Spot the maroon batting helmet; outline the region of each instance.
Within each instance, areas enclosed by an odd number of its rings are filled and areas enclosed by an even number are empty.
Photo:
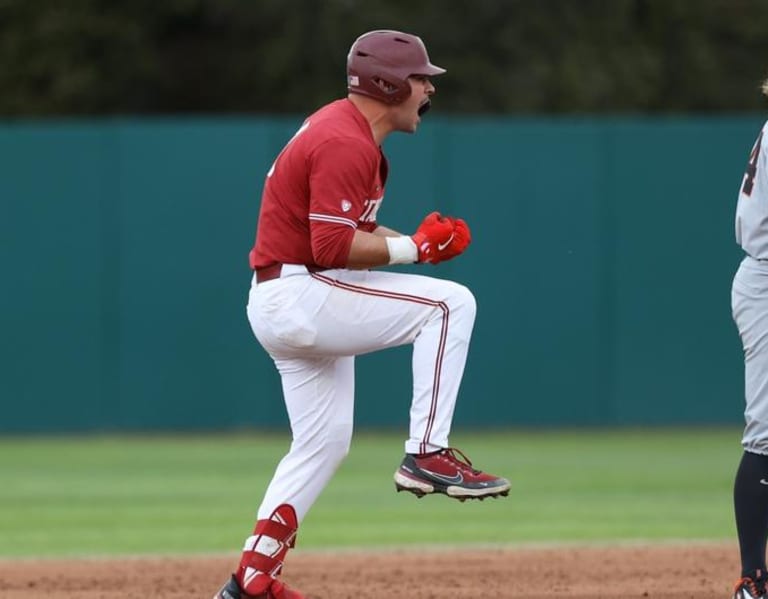
[[[349,92],[365,95],[390,104],[399,104],[409,97],[411,90],[407,78],[412,75],[434,76],[445,73],[445,69],[431,64],[424,44],[418,36],[391,30],[377,30],[363,34],[353,43],[347,58],[347,79]]]

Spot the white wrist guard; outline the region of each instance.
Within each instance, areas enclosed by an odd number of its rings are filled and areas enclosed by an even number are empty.
[[[386,237],[385,240],[387,244],[390,259],[388,264],[406,264],[415,263],[418,259],[418,248],[410,236],[400,236],[398,237]]]

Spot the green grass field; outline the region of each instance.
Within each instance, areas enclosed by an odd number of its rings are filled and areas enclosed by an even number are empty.
[[[402,456],[403,438],[393,434],[358,433],[354,439],[351,454],[305,520],[297,543],[301,549],[456,544],[495,544],[654,540],[714,540],[734,538],[731,498],[732,479],[741,454],[739,429],[529,431],[454,432],[452,442],[484,469],[511,479],[513,486],[509,498],[460,503],[439,495],[418,500],[409,494],[395,492],[391,477]],[[252,433],[233,436],[0,438],[0,557],[236,552],[249,531],[264,488],[289,442],[287,435]]]

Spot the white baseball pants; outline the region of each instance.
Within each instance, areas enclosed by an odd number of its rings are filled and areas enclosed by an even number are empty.
[[[349,451],[353,427],[354,395],[354,356],[406,344],[413,344],[413,394],[410,412],[410,436],[405,445],[406,453],[420,453],[447,447],[455,404],[463,373],[476,312],[475,298],[467,288],[454,282],[424,276],[377,271],[329,270],[311,274],[302,265],[283,265],[281,277],[258,285],[254,275],[246,311],[255,336],[274,360],[280,375],[293,438],[288,454],[280,462],[259,509],[258,519],[268,518],[276,507],[286,502],[294,507],[300,523]],[[368,386],[380,384],[377,380],[365,382]]]
[[[742,442],[743,447],[746,451],[768,456],[768,263],[759,261],[747,256],[742,261],[734,277],[732,288],[732,313],[743,343],[745,367],[745,426]]]

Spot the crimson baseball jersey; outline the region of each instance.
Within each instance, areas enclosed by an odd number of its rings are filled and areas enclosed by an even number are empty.
[[[255,245],[249,255],[251,268],[261,268],[276,263],[297,264],[338,268],[346,266],[354,234],[357,229],[370,232],[376,228],[376,215],[383,198],[388,169],[388,164],[373,136],[369,122],[350,100],[342,99],[326,105],[307,118],[278,156],[266,177],[258,221]]]

